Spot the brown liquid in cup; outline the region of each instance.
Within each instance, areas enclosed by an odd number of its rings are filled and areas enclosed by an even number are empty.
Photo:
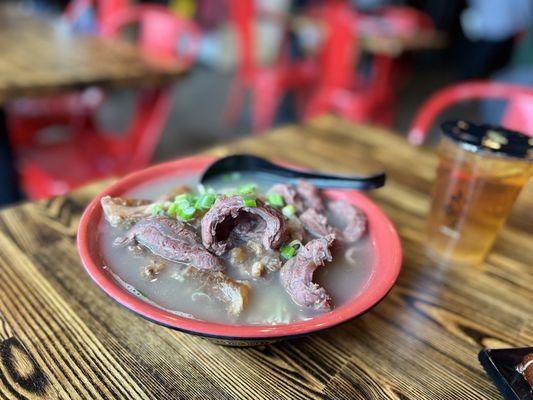
[[[428,225],[428,246],[430,256],[437,256],[438,260],[457,264],[476,265],[483,261],[494,243],[498,230],[504,223],[514,202],[533,171],[533,164],[524,159],[519,159],[483,152],[471,152],[463,148],[457,143],[446,137],[444,137],[440,146],[440,158]]]

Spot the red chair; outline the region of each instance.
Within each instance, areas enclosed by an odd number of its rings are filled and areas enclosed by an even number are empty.
[[[262,132],[271,127],[284,94],[292,88],[302,84],[306,71],[297,66],[290,66],[283,42],[278,57],[271,65],[260,65],[255,56],[255,46],[254,23],[258,17],[253,0],[228,0],[230,19],[234,27],[237,41],[237,67],[236,74],[229,93],[224,114],[225,122],[229,125],[233,125],[243,108],[246,90],[251,93],[251,117],[252,129],[254,133]],[[263,13],[262,18],[284,18],[280,15]]]
[[[415,117],[408,135],[408,139],[412,144],[421,145],[426,137],[437,116],[445,109],[460,102],[471,100],[492,99],[502,99],[507,100],[507,104],[501,125],[509,129],[516,130],[533,137],[533,88],[493,81],[472,81],[449,86],[433,94],[423,105]]]
[[[382,99],[381,106],[376,110],[373,120],[388,126],[392,125],[395,113],[396,103],[396,92],[400,90],[406,79],[406,72],[404,68],[401,68],[403,59],[401,57],[384,54],[375,54],[373,62],[373,68],[370,86],[371,86],[377,98]],[[377,12],[382,22],[382,25],[385,25],[383,34],[389,34],[399,39],[412,37],[423,31],[434,31],[436,28],[434,22],[429,15],[412,7],[404,6],[386,6]]]
[[[395,103],[395,92],[398,81],[395,67],[397,58],[389,55],[377,54],[373,56],[370,74],[366,77],[358,74],[357,69],[359,48],[358,43],[360,30],[375,31],[375,35],[384,35],[407,36],[415,34],[418,29],[434,29],[433,22],[426,14],[408,7],[387,7],[371,15],[359,14],[351,8],[348,2],[331,0],[322,5],[314,15],[323,22],[326,32],[319,64],[319,83],[310,99],[304,118],[312,118],[327,112],[332,112],[354,121],[371,121],[390,126],[393,122]]]
[[[352,10],[347,2],[339,1],[331,1],[326,3],[318,10],[314,14],[323,24],[325,35],[320,53],[318,63],[319,67],[318,81],[308,102],[304,116],[306,120],[328,112],[336,113],[348,119],[358,121],[369,120],[377,99],[366,83],[362,81],[357,72],[358,56],[358,45],[357,14]]]
[[[29,198],[36,199],[57,195],[93,180],[113,175],[120,175],[146,166],[150,161],[166,121],[171,105],[171,98],[168,88],[140,89],[133,119],[128,129],[124,132],[112,135],[97,128],[93,119],[88,119],[78,126],[71,126],[71,135],[66,139],[50,144],[38,143],[19,150],[18,161],[22,186]],[[140,31],[138,40],[140,49],[149,56],[168,63],[173,51],[175,63],[186,68],[191,66],[195,58],[200,34],[193,23],[179,18],[161,6],[139,6],[122,10],[106,20],[101,33],[107,37],[115,37],[126,24],[139,23]],[[183,40],[187,43],[184,49]]]
[[[11,146],[15,149],[29,146],[35,142],[40,131],[47,126],[56,125],[71,125],[75,126],[82,125],[94,114],[103,102],[103,92],[97,88],[91,88],[81,92],[67,93],[55,96],[32,99],[20,99],[11,103],[8,108],[8,120]],[[96,10],[96,16],[97,30],[92,33],[97,34],[105,19],[127,6],[128,0],[71,0],[64,13],[63,17],[70,26],[75,26],[77,20],[93,6]]]

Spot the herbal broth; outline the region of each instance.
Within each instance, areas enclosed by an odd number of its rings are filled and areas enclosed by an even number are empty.
[[[129,250],[127,246],[121,247],[113,245],[116,238],[125,235],[129,229],[111,227],[103,217],[99,227],[100,244],[107,269],[115,279],[131,292],[146,301],[167,311],[205,321],[229,324],[284,324],[312,318],[322,312],[295,304],[280,283],[279,272],[271,272],[260,278],[253,278],[228,262],[228,257],[223,257],[225,265],[225,274],[232,278],[249,282],[250,286],[249,302],[237,318],[228,314],[224,305],[205,292],[198,289],[200,286],[192,280],[184,279],[181,273],[185,264],[165,261],[166,267],[151,281],[140,273],[155,257],[147,254],[140,256]],[[333,261],[316,269],[313,281],[324,287],[331,297],[333,308],[338,308],[360,293],[369,280],[373,269],[373,247],[367,232],[359,241],[332,250]],[[125,197],[153,200],[176,187],[187,184],[193,191],[197,186],[197,177],[163,177],[124,194]],[[241,174],[212,184],[218,192],[249,183],[257,184],[258,192],[265,193],[272,184],[254,175]]]

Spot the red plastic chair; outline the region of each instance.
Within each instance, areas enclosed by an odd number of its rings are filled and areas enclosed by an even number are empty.
[[[283,96],[290,89],[300,85],[304,82],[307,71],[299,66],[289,65],[284,46],[282,42],[280,53],[275,61],[270,65],[260,65],[255,58],[255,44],[254,25],[257,15],[253,0],[228,0],[230,20],[235,30],[237,41],[237,66],[236,75],[230,89],[224,114],[225,123],[232,126],[243,108],[245,92],[249,91],[251,95],[251,116],[252,132],[257,133],[265,131],[272,125]],[[283,18],[279,15],[263,13],[262,18]]]
[[[445,109],[460,102],[471,100],[490,99],[503,99],[508,101],[501,125],[509,129],[516,130],[533,137],[533,88],[492,81],[472,81],[449,86],[433,94],[423,105],[415,117],[408,135],[408,140],[413,144],[419,145],[423,143],[437,116]]]
[[[383,8],[374,15],[359,14],[351,8],[348,2],[332,0],[324,3],[314,15],[325,25],[326,35],[320,61],[319,84],[309,101],[305,115],[306,120],[328,112],[333,112],[353,121],[371,121],[390,126],[394,118],[396,78],[396,57],[378,54],[373,56],[371,72],[367,78],[357,74],[358,50],[358,42],[360,23],[364,23],[367,30],[375,25],[376,34],[413,35],[419,29],[434,29],[432,20],[425,14],[409,7],[398,6]]]
[[[10,104],[8,108],[8,120],[11,146],[15,149],[32,145],[38,140],[37,136],[43,128],[53,125],[83,125],[97,110],[101,105],[104,99],[103,92],[97,88],[91,88],[81,92],[67,93],[55,96],[31,99],[19,99]],[[96,9],[97,34],[105,19],[127,6],[129,0],[71,0],[62,17],[73,27],[78,18],[92,6]]]
[[[377,54],[374,58],[372,78],[370,85],[372,87],[376,97],[383,100],[380,109],[376,110],[374,117],[374,121],[380,122],[388,126],[392,124],[394,119],[396,104],[396,91],[401,87],[405,80],[405,70],[401,68],[402,59],[401,58],[383,54]],[[429,15],[412,7],[404,6],[387,6],[377,11],[382,22],[386,27],[390,34],[398,38],[414,36],[419,32],[423,30],[427,30],[434,31],[436,28],[434,22]]]
[[[128,130],[119,134],[109,134],[98,129],[95,122],[91,119],[86,120],[81,126],[71,126],[72,134],[66,139],[50,144],[39,143],[20,150],[18,155],[20,175],[23,189],[30,198],[37,199],[60,194],[93,180],[113,175],[120,175],[146,166],[151,159],[167,119],[171,104],[171,98],[168,88],[140,89],[133,119]],[[173,50],[175,63],[185,68],[191,66],[195,58],[199,40],[199,32],[191,21],[181,19],[161,6],[139,6],[122,10],[106,20],[101,33],[108,37],[116,37],[125,25],[136,22],[140,25],[139,48],[150,57],[168,63]],[[183,46],[183,39],[187,45]]]
[[[319,67],[318,82],[308,102],[304,115],[305,119],[310,119],[327,112],[332,112],[354,121],[370,120],[372,111],[377,104],[378,98],[366,83],[362,81],[357,72],[358,56],[358,48],[357,13],[352,10],[347,2],[339,1],[331,1],[325,3],[313,14],[322,21],[326,36],[323,42],[318,61]]]

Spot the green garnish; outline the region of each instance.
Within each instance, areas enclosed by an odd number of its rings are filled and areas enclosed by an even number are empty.
[[[289,204],[282,208],[282,213],[285,217],[290,218],[294,216],[295,214],[295,209],[293,205],[291,204]]]
[[[188,193],[183,193],[179,195],[176,196],[174,200],[175,203],[179,203],[184,201],[191,202],[193,201],[195,197],[191,192],[186,192]]]
[[[280,208],[284,206],[285,205],[283,197],[279,194],[275,193],[272,193],[267,195],[267,203],[274,207]]]
[[[179,217],[184,220],[188,220],[194,217],[196,211],[195,204],[197,200],[197,196],[192,193],[188,192],[176,196],[174,201],[168,209],[167,214],[172,217]]]
[[[204,194],[204,195],[198,198],[195,203],[195,208],[199,210],[208,210],[214,203],[216,199],[216,195],[212,194]]]
[[[192,206],[188,205],[183,205],[181,208],[178,204],[177,213],[177,215],[184,220],[188,220],[194,217],[194,216],[196,212],[196,208]]]
[[[296,254],[296,250],[293,246],[287,245],[286,246],[282,246],[280,249],[280,256],[287,260],[295,256]]]
[[[252,196],[242,196],[242,198],[244,206],[249,207],[256,207],[257,205],[256,198]]]
[[[256,190],[256,185],[252,183],[248,184],[246,184],[239,187],[237,191],[239,195],[240,194],[244,195],[249,194],[254,194]]]
[[[153,205],[152,205],[150,210],[152,216],[163,215],[165,214],[165,211],[162,205],[158,203],[157,203]]]
[[[168,207],[167,211],[167,215],[174,218],[176,217],[178,208],[178,204],[177,203],[173,203]]]

